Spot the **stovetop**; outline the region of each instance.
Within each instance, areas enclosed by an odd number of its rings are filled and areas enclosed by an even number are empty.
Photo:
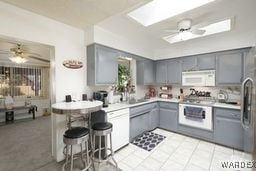
[[[211,98],[185,98],[181,103],[191,104],[204,105],[210,105],[210,106],[214,104],[215,102],[215,100]]]

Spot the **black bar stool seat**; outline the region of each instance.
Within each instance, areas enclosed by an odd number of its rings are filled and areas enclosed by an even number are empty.
[[[89,129],[84,127],[73,127],[65,131],[64,137],[66,138],[77,139],[75,138],[80,138],[88,134],[89,134]]]
[[[114,126],[110,123],[108,122],[97,122],[99,123],[95,123],[92,127],[93,130],[97,130],[101,131],[109,129],[110,129]]]

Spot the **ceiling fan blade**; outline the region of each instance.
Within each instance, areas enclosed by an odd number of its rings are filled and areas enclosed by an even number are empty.
[[[8,54],[6,53],[11,54],[11,52],[7,50],[0,50],[0,53],[5,53]]]
[[[206,31],[207,30],[196,29],[195,30],[191,30],[191,33],[197,35],[203,35]]]
[[[169,39],[173,37],[178,35],[179,33],[180,32],[173,34],[163,37],[165,39]]]
[[[44,62],[50,63],[50,60],[44,59],[38,57],[32,56],[26,56],[29,58],[37,60]]]
[[[42,57],[41,55],[36,53],[24,51],[25,54],[31,55],[35,56]]]
[[[8,52],[0,51],[0,54],[13,54],[9,52]]]

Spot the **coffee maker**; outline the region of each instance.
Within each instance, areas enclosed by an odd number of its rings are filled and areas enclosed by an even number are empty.
[[[108,97],[108,92],[106,91],[98,91],[93,93],[93,98],[94,100],[98,100],[103,102],[103,107],[108,107],[108,100],[107,95]]]

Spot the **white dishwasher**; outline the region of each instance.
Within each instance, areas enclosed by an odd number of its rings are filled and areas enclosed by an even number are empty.
[[[129,143],[129,128],[130,124],[129,113],[129,108],[125,108],[127,109],[123,109],[107,113],[107,118],[108,122],[112,123],[113,125],[112,137],[113,149],[115,151],[119,149]]]

